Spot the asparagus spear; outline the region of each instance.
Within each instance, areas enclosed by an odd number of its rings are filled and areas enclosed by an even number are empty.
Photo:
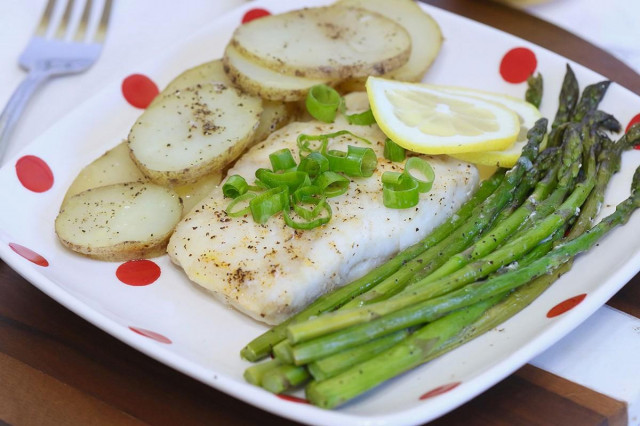
[[[554,130],[562,124],[568,122],[573,114],[573,111],[580,95],[579,90],[579,85],[573,71],[567,63],[566,70],[558,100],[559,104],[556,114],[552,124],[552,129]]]
[[[543,80],[542,76],[539,72],[536,76],[530,76],[527,80],[528,87],[525,96],[525,100],[533,105],[537,108],[539,108],[541,103],[543,92]]]
[[[630,216],[640,205],[640,171],[640,167],[634,175],[631,195],[616,207],[616,211],[585,233],[570,241],[555,248],[545,256],[521,268],[517,268],[487,280],[473,283],[440,297],[416,303],[405,308],[380,317],[367,323],[361,324],[324,336],[294,346],[294,356],[297,364],[304,364],[342,350],[401,329],[435,320],[446,313],[510,291],[536,278],[553,272],[578,254],[591,248],[599,239],[616,226],[626,222]]]
[[[269,369],[263,374],[261,386],[272,393],[281,393],[292,387],[299,386],[307,381],[310,377],[307,368],[300,366],[295,366],[290,364],[286,364]]]
[[[398,253],[394,258],[374,269],[362,277],[348,284],[333,292],[323,295],[302,311],[278,325],[273,327],[247,344],[241,351],[241,356],[250,361],[257,361],[267,356],[274,346],[286,338],[286,327],[290,324],[301,321],[343,305],[350,300],[378,284],[399,269],[409,261],[425,251],[429,247],[439,242],[465,222],[471,215],[475,208],[491,195],[502,182],[506,173],[506,169],[498,169],[491,177],[483,182],[468,201],[452,216],[421,241]]]
[[[246,369],[243,376],[247,382],[261,387],[264,374],[268,371],[282,365],[280,361],[276,359],[273,359],[266,362],[254,365]]]
[[[580,99],[571,117],[571,121],[580,121],[590,112],[595,110],[603,98],[611,82],[609,81],[603,81],[588,86],[584,89]]]

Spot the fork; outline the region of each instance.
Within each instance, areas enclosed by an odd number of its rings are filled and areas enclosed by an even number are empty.
[[[103,9],[96,28],[91,38],[87,36],[92,13],[92,0],[86,0],[82,14],[77,24],[72,28],[70,24],[74,7],[74,0],[68,0],[58,26],[54,29],[53,16],[57,0],[49,0],[34,34],[19,58],[19,66],[28,71],[27,75],[11,96],[0,116],[0,162],[5,155],[8,144],[8,140],[30,98],[41,85],[52,77],[80,73],[91,67],[99,57],[105,38],[113,0],[104,0]],[[69,34],[73,39],[67,39],[67,32],[76,34]]]

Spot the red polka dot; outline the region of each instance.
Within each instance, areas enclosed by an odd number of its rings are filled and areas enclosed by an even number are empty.
[[[160,267],[152,261],[144,259],[139,260],[134,260],[123,263],[116,269],[116,276],[122,283],[133,286],[146,286],[156,281],[159,277],[161,273]]]
[[[549,318],[556,317],[572,309],[579,304],[586,298],[587,294],[582,294],[575,296],[564,301],[558,304],[548,311],[547,316]]]
[[[276,396],[284,400],[292,402],[308,404],[310,403],[306,399],[289,395],[283,394],[277,394]]]
[[[15,164],[16,174],[19,180],[24,187],[34,192],[41,193],[47,191],[53,186],[54,178],[53,174],[46,162],[37,156],[28,155],[20,158]]]
[[[172,342],[171,340],[164,336],[158,333],[148,330],[130,326],[129,329],[136,333],[164,344],[171,344]]]
[[[528,48],[519,47],[512,49],[505,54],[501,61],[499,70],[501,75],[504,80],[510,83],[522,83],[535,72],[537,65],[537,60],[535,54]]]
[[[428,399],[447,392],[452,390],[461,384],[461,382],[451,382],[453,383],[446,384],[433,389],[420,396],[419,399],[422,400]]]
[[[14,243],[9,243],[9,247],[15,252],[19,255],[37,265],[45,267],[49,266],[49,262],[45,258],[39,254],[21,245]]]
[[[253,8],[255,9],[251,9],[245,13],[242,19],[241,23],[246,23],[259,18],[272,14],[268,11],[264,9],[260,8]]]
[[[147,76],[140,74],[132,74],[124,79],[121,86],[123,95],[127,102],[131,104],[132,106],[143,109],[147,107],[159,93],[159,90],[156,84]]]

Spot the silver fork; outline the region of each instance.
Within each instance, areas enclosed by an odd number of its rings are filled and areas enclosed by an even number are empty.
[[[94,64],[100,55],[105,38],[113,0],[104,0],[103,9],[92,37],[87,37],[91,18],[92,0],[86,0],[81,17],[77,25],[72,28],[70,24],[74,7],[74,0],[69,0],[58,25],[55,29],[53,19],[56,0],[49,0],[34,34],[19,59],[19,65],[29,73],[11,96],[0,116],[0,162],[6,151],[9,137],[28,101],[38,87],[52,77],[83,72]],[[66,40],[66,34],[75,31],[71,40]],[[52,37],[47,35],[53,31]]]

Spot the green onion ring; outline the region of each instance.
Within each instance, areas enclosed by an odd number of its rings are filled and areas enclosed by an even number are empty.
[[[286,186],[272,188],[258,195],[251,199],[249,206],[254,221],[260,224],[263,224],[267,222],[269,218],[283,210],[288,210],[289,206],[289,192]]]
[[[383,183],[383,203],[386,207],[396,209],[402,209],[414,207],[419,203],[419,199],[418,182],[409,175],[402,173],[398,179],[398,183],[394,184],[390,183]],[[396,178],[387,178],[387,180],[394,179]],[[384,174],[393,172],[385,172]]]
[[[310,115],[319,120],[328,123],[332,123],[335,119],[338,110],[342,101],[342,98],[336,90],[324,84],[312,86],[307,94],[305,102],[306,108]]]
[[[333,171],[326,171],[318,176],[314,181],[314,185],[320,187],[327,198],[335,197],[343,194],[347,192],[350,181],[345,177]]]
[[[318,186],[314,185],[310,185],[308,186],[304,186],[294,191],[291,197],[294,204],[309,202],[313,203],[314,201],[320,199],[315,196],[324,196],[324,190]]]
[[[244,194],[249,190],[249,186],[245,179],[241,176],[236,174],[229,177],[223,185],[222,190],[224,197],[230,198],[234,199]]]
[[[384,157],[389,160],[395,162],[400,162],[404,161],[406,154],[406,149],[397,144],[389,138],[385,139],[384,152]]]
[[[263,183],[269,188],[273,188],[283,186],[285,186],[292,191],[300,187],[311,183],[310,179],[307,173],[300,171],[291,171],[280,173],[276,173],[270,170],[264,168],[256,169],[255,176],[259,182]]]
[[[269,157],[272,166],[272,170],[275,172],[292,170],[296,168],[297,166],[295,159],[294,159],[290,149],[284,148],[270,154]]]
[[[300,153],[305,152],[319,152],[324,154],[326,152],[329,140],[343,135],[349,135],[359,140],[371,145],[371,142],[365,138],[359,136],[347,130],[341,130],[332,133],[316,135],[300,134],[297,138],[297,143]],[[319,149],[314,149],[310,147],[310,141],[321,141]]]
[[[371,109],[369,109],[363,112],[354,114],[344,114],[349,124],[358,125],[370,125],[376,123],[376,121]]]
[[[375,153],[372,148],[349,145],[346,154],[344,151],[332,150],[327,151],[326,155],[329,160],[329,167],[331,171],[344,173],[349,176],[362,177],[370,177],[377,166],[377,158]]]
[[[425,193],[431,190],[435,177],[435,173],[431,165],[425,159],[418,157],[411,157],[405,162],[404,172],[413,178],[418,183],[418,191],[421,193]],[[411,170],[415,170],[424,176],[424,180],[416,177]]]
[[[329,160],[322,154],[318,152],[312,152],[301,160],[299,166],[298,164],[297,170],[307,173],[311,179],[315,179],[319,174],[328,170],[329,170]]]
[[[229,217],[238,217],[243,216],[249,213],[250,209],[249,205],[242,209],[235,211],[233,210],[237,204],[246,201],[251,200],[256,197],[256,194],[247,192],[247,193],[240,195],[236,197],[230,202],[225,211]]]
[[[284,219],[286,224],[291,227],[295,229],[307,230],[316,228],[323,225],[327,223],[331,220],[332,214],[332,210],[329,204],[325,200],[321,200],[318,204],[318,208],[319,212],[315,215],[316,219],[309,220],[306,222],[298,222],[293,220],[290,216],[287,208],[283,212]],[[318,217],[322,210],[327,211],[327,216],[323,217]]]

